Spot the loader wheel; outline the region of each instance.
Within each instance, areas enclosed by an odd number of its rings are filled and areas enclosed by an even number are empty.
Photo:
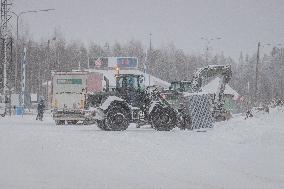
[[[120,131],[125,130],[128,128],[129,124],[129,119],[128,112],[123,108],[118,106],[116,107],[112,107],[108,110],[105,121],[104,122],[107,128],[108,129],[112,131]]]
[[[65,124],[65,120],[56,120],[55,123],[56,121],[56,125],[64,125]]]
[[[110,129],[106,126],[105,121],[106,120],[97,120],[97,124],[98,128],[100,128],[102,130],[106,131],[110,131]]]
[[[66,122],[68,123],[66,124],[72,125],[76,125],[78,121],[76,120],[70,120]]]
[[[151,112],[151,119],[152,127],[157,130],[160,131],[168,131],[172,130],[175,127],[177,123],[177,119],[176,114],[173,109],[172,109],[169,107],[165,107],[165,108],[158,106]]]

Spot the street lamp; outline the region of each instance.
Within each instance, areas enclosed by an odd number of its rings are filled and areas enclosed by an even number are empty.
[[[266,46],[270,46],[272,45],[271,43],[267,43],[262,45],[261,44],[262,43],[258,42],[257,49],[256,66],[255,86],[255,100],[257,99],[258,93],[258,85],[259,69],[259,61],[260,47],[263,46],[262,47]],[[279,43],[274,46],[280,46],[283,44]]]
[[[217,40],[221,40],[222,38],[221,37],[209,38],[205,37],[201,37],[200,39],[206,41],[207,42],[206,47],[205,51],[206,49],[206,55],[205,53],[206,59],[206,65],[208,62],[209,47],[210,48],[209,46],[212,41]]]
[[[17,24],[16,29],[16,52],[15,63],[16,61],[15,68],[15,90],[17,85],[17,81],[18,65],[18,46],[19,30],[19,18],[24,14],[31,13],[46,12],[51,11],[56,9],[51,8],[53,9],[47,9],[33,10],[23,11],[19,13],[12,12],[10,12],[16,16],[16,26]]]
[[[51,98],[49,98],[49,80],[51,83],[52,77],[52,76],[50,64],[50,46],[52,41],[56,41],[56,37],[52,37],[54,38],[48,39],[47,44],[47,52],[46,61],[48,68],[48,72],[45,72],[45,77],[44,77],[46,81],[46,101],[49,108],[51,104]]]
[[[17,26],[16,31],[17,41],[18,39],[18,29],[19,19],[21,15],[29,13],[35,13],[42,12],[46,12],[51,11],[56,9],[42,9],[40,10],[35,10],[23,11],[17,14],[18,13],[12,12],[16,17],[17,19]]]

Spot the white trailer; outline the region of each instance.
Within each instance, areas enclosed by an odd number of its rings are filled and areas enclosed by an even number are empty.
[[[83,121],[83,122],[87,120],[89,114],[87,110],[85,110],[85,106],[87,90],[87,82],[88,72],[54,72],[52,75],[52,110],[53,118],[58,126],[66,123],[71,124],[75,124],[79,121]]]

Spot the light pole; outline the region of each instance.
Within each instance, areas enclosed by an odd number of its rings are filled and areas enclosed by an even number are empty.
[[[201,37],[200,39],[206,41],[206,47],[205,52],[206,50],[205,54],[206,52],[205,56],[206,60],[206,65],[208,63],[209,49],[210,47],[209,46],[212,41],[217,40],[221,40],[222,38],[221,37],[209,38],[205,37]]]
[[[19,18],[24,14],[31,13],[46,12],[51,11],[56,9],[42,9],[40,10],[33,10],[23,11],[19,13],[12,12],[10,12],[16,16],[16,44],[15,42],[16,46],[16,52],[15,63],[16,61],[15,66],[15,89],[17,89],[17,83],[18,67],[18,46],[19,30]]]
[[[147,53],[147,59],[148,63],[147,61],[148,65],[148,81],[149,79],[148,84],[150,87],[151,83],[151,78],[149,68],[150,70],[150,62],[152,59],[152,33],[150,33],[149,36],[149,53]],[[150,58],[149,59],[148,54],[150,54]]]
[[[257,100],[258,96],[258,85],[259,69],[259,61],[260,57],[259,59],[260,55],[259,55],[260,53],[260,48],[262,45],[262,47],[266,46],[270,46],[273,45],[269,43],[265,44],[261,45],[262,44],[259,42],[258,41],[257,50],[256,64],[256,68],[255,83],[255,101]],[[277,46],[281,46],[283,44],[278,43],[280,44],[275,45]]]
[[[45,76],[46,82],[46,101],[49,108],[51,104],[51,98],[49,98],[49,80],[51,83],[52,78],[52,74],[50,60],[51,59],[50,56],[50,46],[52,41],[56,41],[56,37],[52,37],[54,38],[48,39],[47,43],[47,47],[46,60],[48,71],[46,78]]]

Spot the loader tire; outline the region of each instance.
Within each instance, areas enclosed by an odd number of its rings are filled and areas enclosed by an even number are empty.
[[[123,107],[119,106],[112,106],[114,107],[110,107],[106,115],[106,117],[104,121],[105,126],[106,124],[106,129],[110,130],[111,131],[122,131],[127,129],[129,125],[129,112],[126,111]]]
[[[173,129],[177,124],[177,116],[173,109],[169,107],[166,107],[156,106],[151,113],[151,124],[154,129],[158,131],[169,131]]]
[[[110,129],[106,126],[105,121],[106,120],[97,120],[97,127],[101,129],[102,130],[106,131],[110,131]]]
[[[57,120],[55,121],[56,125],[64,125],[65,124],[65,120]]]
[[[68,123],[67,124],[71,125],[75,125],[79,122],[76,120],[70,120],[66,122]]]

